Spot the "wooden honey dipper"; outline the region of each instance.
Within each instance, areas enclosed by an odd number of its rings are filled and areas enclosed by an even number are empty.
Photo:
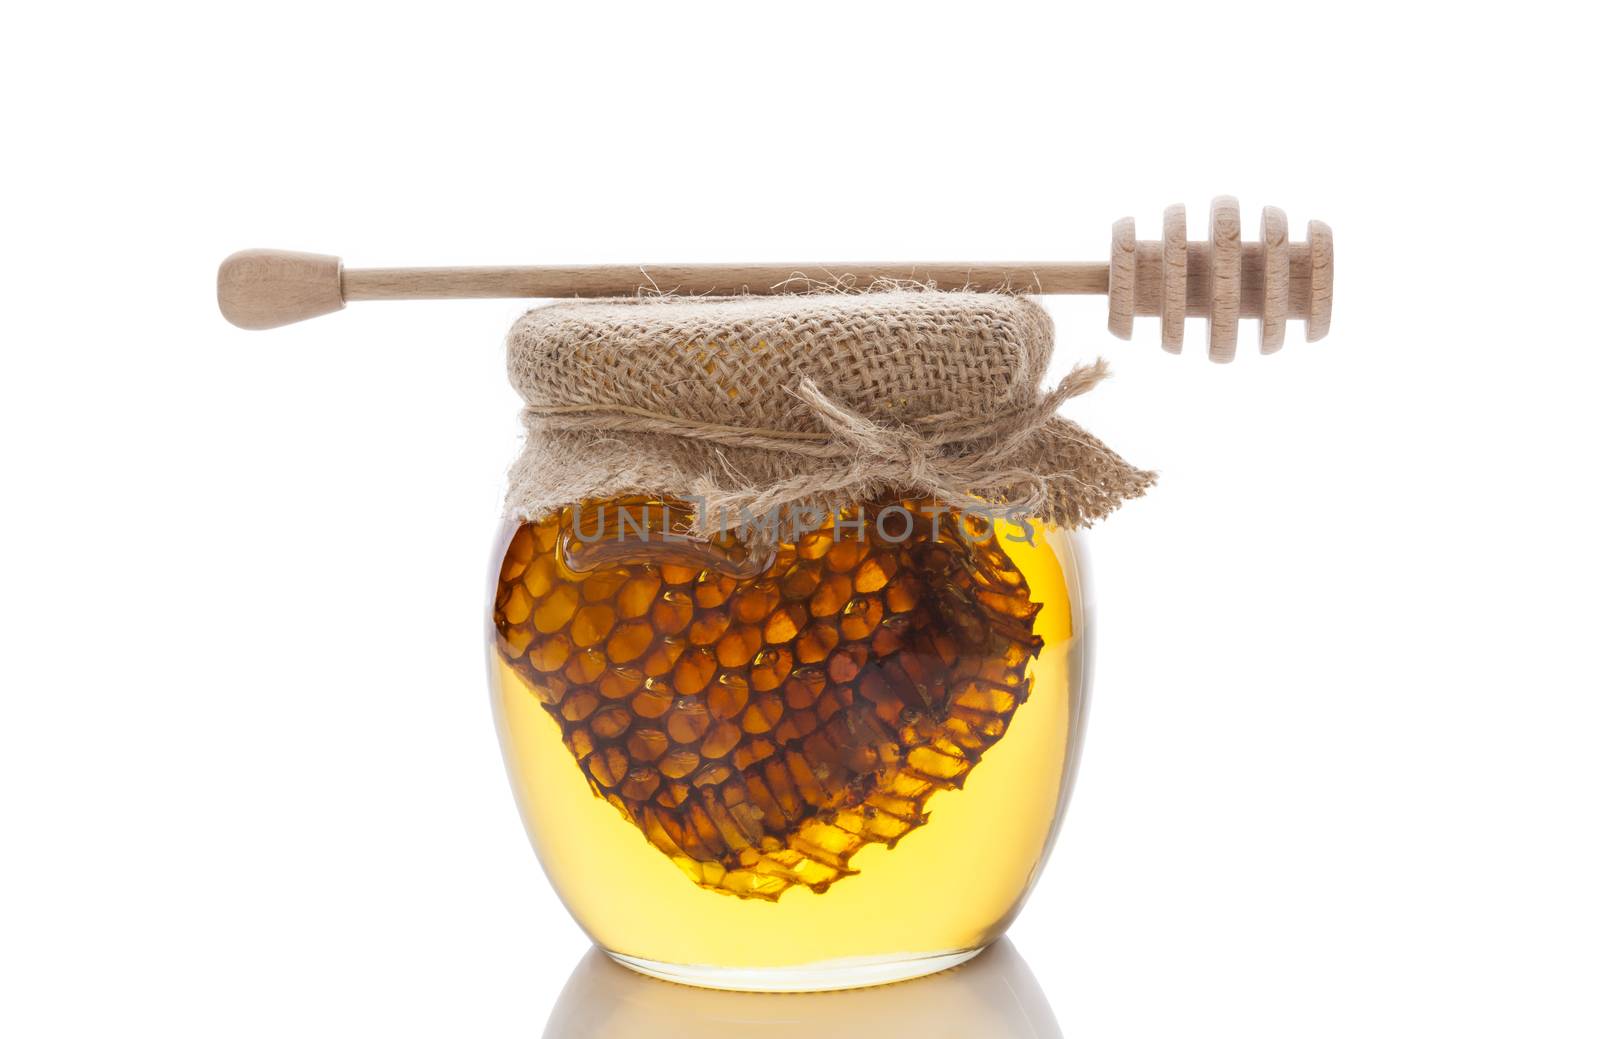
[[[1164,349],[1181,351],[1186,316],[1207,316],[1210,360],[1224,363],[1235,356],[1239,318],[1259,318],[1261,352],[1281,349],[1288,319],[1305,319],[1307,342],[1325,337],[1331,320],[1333,262],[1332,233],[1325,223],[1310,221],[1305,242],[1290,243],[1285,213],[1273,207],[1263,208],[1260,242],[1243,242],[1238,200],[1224,195],[1211,202],[1209,240],[1189,241],[1183,205],[1167,208],[1160,241],[1137,241],[1132,217],[1113,224],[1110,262],[757,264],[374,268],[345,268],[338,257],[277,250],[246,250],[227,257],[218,270],[218,303],[225,318],[243,329],[268,329],[337,311],[351,301],[412,299],[617,297],[659,292],[682,294],[782,294],[821,285],[867,286],[879,280],[915,282],[941,288],[1075,295],[1108,295],[1110,332],[1131,339],[1135,315],[1160,316]]]

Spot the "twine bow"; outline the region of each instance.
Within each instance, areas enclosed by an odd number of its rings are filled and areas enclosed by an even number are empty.
[[[811,457],[824,463],[808,472],[756,486],[723,461],[732,485],[723,485],[708,475],[699,478],[692,489],[701,502],[700,525],[708,533],[712,517],[767,517],[803,502],[846,491],[871,493],[888,490],[926,495],[951,504],[977,499],[1001,504],[1022,515],[1044,514],[1052,480],[1072,477],[1068,472],[1040,472],[1038,465],[1020,466],[1017,457],[1026,452],[1037,462],[1036,444],[1049,431],[1058,435],[1073,428],[1055,414],[1065,401],[1089,391],[1109,373],[1105,361],[1075,367],[1058,385],[1027,406],[993,415],[936,414],[905,423],[880,423],[827,396],[807,377],[788,391],[824,427],[822,432],[743,427],[710,423],[626,405],[529,405],[524,412],[528,427],[643,432]]]

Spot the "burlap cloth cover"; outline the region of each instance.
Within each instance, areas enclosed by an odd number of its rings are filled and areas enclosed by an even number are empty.
[[[1054,414],[1065,400],[1089,389],[1105,374],[1104,362],[1079,367],[1049,392],[1040,385],[1051,355],[1053,331],[1049,315],[1029,299],[1001,294],[895,290],[866,293],[562,302],[529,311],[507,337],[509,378],[525,401],[526,446],[510,472],[507,512],[522,520],[539,519],[565,504],[629,494],[697,498],[704,529],[725,528],[760,541],[759,528],[738,522],[774,510],[824,513],[883,494],[926,495],[956,504],[976,499],[1063,526],[1086,525],[1146,490],[1155,476],[1131,465],[1074,423]]]

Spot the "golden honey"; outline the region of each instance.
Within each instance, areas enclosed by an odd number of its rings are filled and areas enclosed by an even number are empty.
[[[507,525],[494,582],[490,662],[497,721],[518,804],[541,861],[565,904],[600,947],[636,967],[678,979],[736,987],[817,988],[909,977],[982,948],[1005,929],[1048,851],[1075,763],[1084,692],[1082,596],[1070,540],[1061,531],[974,522],[924,501],[868,503],[757,556],[728,536],[709,542],[667,538],[683,516],[671,504],[628,499],[565,509],[537,523]]]

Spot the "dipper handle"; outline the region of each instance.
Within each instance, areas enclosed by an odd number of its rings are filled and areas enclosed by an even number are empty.
[[[252,249],[234,253],[224,260],[217,271],[217,294],[219,307],[224,317],[238,327],[257,330],[278,327],[340,310],[344,305],[342,261],[337,257],[311,253],[264,249]]]
[[[347,301],[388,299],[617,297],[659,292],[688,295],[789,293],[818,288],[864,289],[883,281],[914,282],[940,289],[1108,296],[1110,332],[1131,339],[1135,316],[1159,316],[1162,346],[1172,353],[1181,351],[1187,316],[1207,318],[1209,359],[1226,363],[1236,352],[1240,318],[1259,319],[1261,352],[1281,349],[1288,320],[1304,320],[1307,342],[1326,336],[1332,316],[1333,236],[1325,223],[1310,221],[1304,242],[1290,242],[1284,212],[1271,206],[1263,209],[1259,242],[1244,242],[1238,200],[1224,195],[1211,203],[1206,240],[1188,241],[1184,206],[1167,208],[1159,241],[1138,241],[1132,217],[1115,222],[1109,262],[763,264],[383,268],[345,269],[337,256],[259,249],[232,254],[218,269],[218,304],[225,318],[246,329],[273,328],[342,309]]]

